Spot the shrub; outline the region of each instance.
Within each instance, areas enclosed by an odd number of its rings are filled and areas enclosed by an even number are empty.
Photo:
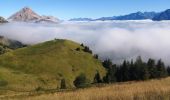
[[[86,78],[85,74],[81,74],[77,77],[76,78],[74,82],[75,87],[80,88],[84,88],[89,86],[90,84],[89,80]]]
[[[76,51],[80,51],[80,48],[76,48]]]
[[[35,89],[38,93],[38,91],[42,91],[44,89],[42,87],[38,87]]]
[[[94,56],[95,59],[99,59],[99,57],[96,53]]]

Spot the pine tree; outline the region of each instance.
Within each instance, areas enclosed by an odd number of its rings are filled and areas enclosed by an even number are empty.
[[[150,75],[150,79],[156,78],[157,76],[157,71],[155,61],[154,59],[149,59],[147,63],[148,69]]]
[[[112,63],[110,59],[105,60],[103,63],[102,63],[105,68],[108,69],[111,67],[112,67],[113,64]]]
[[[116,65],[111,65],[113,66],[109,67],[106,75],[103,79],[104,82],[107,83],[113,83],[117,81],[116,75],[117,71],[117,69]]]
[[[150,74],[148,68],[149,67],[145,64],[144,63],[142,67],[141,65],[141,79],[144,80],[148,80],[150,78]]]
[[[157,70],[157,78],[162,78],[167,76],[167,72],[164,64],[161,59],[159,60],[158,61],[156,66]]]
[[[102,80],[99,72],[97,70],[97,72],[94,78],[94,83],[102,83]]]
[[[65,79],[62,79],[61,82],[60,89],[66,89],[66,84]]]
[[[123,63],[124,64],[120,67],[121,75],[122,78],[121,81],[126,81],[130,80],[129,75],[130,77],[129,70],[130,65],[128,61],[127,63],[126,59]]]
[[[170,66],[168,66],[167,69],[168,74],[170,77]]]

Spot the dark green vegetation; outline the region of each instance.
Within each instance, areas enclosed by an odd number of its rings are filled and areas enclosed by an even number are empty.
[[[108,83],[119,82],[132,81],[145,80],[159,78],[164,78],[168,76],[168,73],[170,76],[170,69],[169,67],[165,67],[164,62],[162,60],[158,60],[156,64],[156,61],[153,59],[149,59],[148,62],[143,62],[140,56],[135,60],[137,61],[133,62],[133,59],[130,63],[129,61],[124,61],[123,64],[119,65],[113,64],[112,63],[110,60],[106,60],[103,62],[103,66],[107,69],[107,73],[103,80],[104,82]]]
[[[65,40],[59,40],[55,39],[55,40],[31,46],[29,46],[11,51],[4,54],[0,56],[0,88],[8,90],[19,91],[36,91],[60,89],[71,88],[75,87],[74,82],[78,76],[79,76],[83,73],[88,81],[88,84],[93,83],[96,72],[99,72],[102,78],[106,73],[105,68],[103,67],[101,62],[97,59],[95,59],[93,55],[87,51],[85,53],[85,47],[81,45],[71,41]],[[78,50],[76,49],[79,48]]]
[[[86,75],[85,74],[81,74],[77,77],[76,78],[74,81],[74,85],[78,88],[84,88],[89,86],[90,84],[89,85],[90,81],[86,78]]]

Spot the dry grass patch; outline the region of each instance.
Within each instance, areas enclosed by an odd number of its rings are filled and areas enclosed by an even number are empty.
[[[20,98],[15,99],[18,100],[18,99],[29,100],[170,100],[170,78],[165,78],[167,79],[155,80],[148,81],[142,82],[137,82],[118,84],[109,85],[102,87],[96,87],[74,91],[68,92],[62,92],[50,94],[46,94],[35,96],[28,96]]]

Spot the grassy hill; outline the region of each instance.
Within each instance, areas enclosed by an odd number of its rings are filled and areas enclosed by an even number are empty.
[[[82,50],[85,47],[79,46],[81,45],[74,42],[66,40],[52,40],[54,41],[50,41],[43,43],[39,44],[18,49],[4,54],[0,56],[0,89],[2,90],[7,89],[5,90],[22,91],[33,91],[39,88],[47,90],[50,89],[56,89],[60,88],[60,82],[63,77],[66,81],[66,84],[68,88],[72,88],[74,87],[73,82],[77,76],[83,73],[87,76],[88,79],[92,82],[95,75],[98,70],[102,77],[105,73],[105,69],[102,66],[101,62],[93,57],[90,53],[87,53]],[[78,48],[82,49],[79,51],[75,50]]]

